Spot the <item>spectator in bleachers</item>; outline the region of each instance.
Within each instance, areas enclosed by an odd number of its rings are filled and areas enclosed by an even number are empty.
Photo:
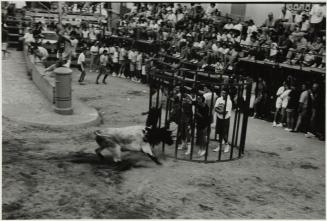
[[[310,12],[310,17],[311,33],[313,38],[317,36],[317,34],[321,31],[322,27],[323,19],[325,15],[325,5],[322,3],[318,3],[320,4],[314,4]]]
[[[271,11],[268,15],[268,18],[266,19],[261,27],[264,27],[268,29],[273,29],[275,26],[275,20],[273,16],[273,14]]]
[[[285,7],[287,6],[283,6],[281,10],[281,15],[280,13],[279,19],[281,22],[292,23],[293,21],[293,16],[291,12]]]

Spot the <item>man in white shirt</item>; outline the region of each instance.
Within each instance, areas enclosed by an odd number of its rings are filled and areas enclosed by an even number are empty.
[[[234,25],[233,26],[232,19],[230,18],[228,18],[228,22],[224,25],[223,29],[228,30],[233,29]]]
[[[318,33],[319,33],[322,28],[322,24],[323,18],[325,15],[325,10],[324,4],[320,3],[321,4],[317,4],[313,5],[313,6],[310,12],[310,18],[311,30],[311,34],[312,32],[315,38]]]
[[[210,18],[211,17],[218,11],[216,7],[215,3],[210,3],[210,6],[207,8],[206,13],[206,17]]]
[[[219,135],[219,143],[217,148],[212,151],[216,152],[220,151],[220,144],[224,141],[225,145],[224,152],[226,153],[230,151],[230,146],[228,142],[228,135],[230,120],[232,108],[232,103],[230,98],[227,94],[227,89],[223,88],[221,92],[221,97],[218,98],[215,104],[215,110],[217,118],[216,125],[216,130]]]
[[[87,50],[88,49],[84,48],[83,49],[78,58],[77,65],[78,63],[78,70],[81,71],[81,74],[78,82],[82,85],[83,83],[84,85],[85,75],[86,75],[85,68],[85,54]]]

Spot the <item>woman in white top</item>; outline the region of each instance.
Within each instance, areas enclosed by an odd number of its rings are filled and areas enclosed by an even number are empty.
[[[113,70],[113,76],[117,76],[119,71],[119,61],[118,63],[119,56],[118,51],[118,47],[115,47],[115,49],[112,54]]]
[[[139,82],[140,84],[141,80],[142,64],[143,56],[142,52],[139,52],[136,57],[136,74],[137,72],[136,78],[137,82]]]

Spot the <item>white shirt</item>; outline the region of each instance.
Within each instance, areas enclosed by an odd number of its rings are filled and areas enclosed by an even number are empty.
[[[23,37],[25,40],[25,42],[35,42],[35,40],[33,36],[33,34],[29,33],[25,33],[24,37]]]
[[[103,53],[105,49],[108,53],[109,51],[110,50],[106,47],[102,47],[99,49],[99,53],[100,55],[103,54]]]
[[[234,26],[232,23],[228,24],[228,23],[224,25],[223,29],[225,29],[229,30],[233,28]]]
[[[232,105],[232,103],[229,96],[227,96],[227,101],[225,112],[226,110],[225,116],[225,118],[223,114],[216,112],[218,118],[221,119],[227,119],[231,117]],[[219,97],[216,102],[215,104],[215,108],[219,106],[223,106],[221,107],[225,108],[225,106],[224,106],[226,102],[223,98],[224,97]]]
[[[98,46],[93,46],[95,45],[91,46],[90,51],[92,54],[98,54],[99,50]]]
[[[81,53],[80,54],[78,58],[77,64],[81,65],[81,63],[82,65],[84,61],[85,63],[85,56],[83,52]]]
[[[113,63],[118,63],[118,58],[119,56],[117,51],[116,50],[113,54],[112,59]]]
[[[40,58],[42,60],[46,59],[49,55],[46,49],[42,47],[39,46],[38,48],[39,52],[37,54]]]
[[[282,12],[279,17],[281,19],[286,19],[289,21],[287,22],[292,22],[293,21],[293,17],[291,12],[288,10],[286,10],[285,14],[285,16]]]
[[[257,32],[257,27],[254,25],[250,26],[249,26],[247,31],[247,35],[248,37],[252,35],[251,34],[254,32]]]
[[[78,44],[78,40],[76,39],[72,40],[71,41],[72,46],[73,48],[74,53],[75,52]]]
[[[320,23],[322,20],[324,15],[325,9],[324,11],[324,7],[323,7],[318,4],[314,4],[310,12],[311,17],[310,22],[313,23]]]
[[[241,33],[242,29],[242,24],[239,23],[239,24],[234,25],[233,29],[235,30],[239,30]]]

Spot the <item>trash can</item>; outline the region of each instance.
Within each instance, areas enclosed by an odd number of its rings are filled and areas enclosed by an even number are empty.
[[[72,101],[72,70],[68,68],[64,67],[59,67],[54,70],[55,76],[55,106],[54,108],[55,112],[64,115],[69,115],[73,114]]]

